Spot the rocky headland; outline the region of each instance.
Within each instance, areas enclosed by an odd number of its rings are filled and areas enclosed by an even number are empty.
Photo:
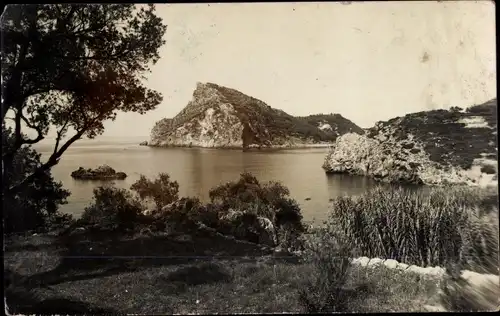
[[[335,141],[337,137],[348,132],[357,133],[363,133],[362,129],[347,119],[338,114],[322,115],[314,115],[306,117],[295,117],[272,107],[261,101],[236,90],[210,83],[198,83],[192,99],[184,109],[172,119],[166,118],[157,122],[151,132],[150,146],[233,148],[247,149],[252,148],[295,148],[302,147],[327,146]]]
[[[93,170],[89,168],[90,169],[86,169],[82,167],[72,172],[71,175],[74,179],[85,180],[123,180],[128,176],[123,172],[117,172],[109,166],[103,165]]]
[[[388,121],[378,122],[363,135],[348,133],[338,138],[325,159],[323,167],[327,173],[346,173],[373,177],[378,180],[385,182],[439,185],[446,184],[463,184],[484,186],[497,185],[498,168],[497,127],[497,100],[493,99],[483,104],[472,106],[466,109],[454,107],[449,110],[441,110],[425,111],[394,118]]]

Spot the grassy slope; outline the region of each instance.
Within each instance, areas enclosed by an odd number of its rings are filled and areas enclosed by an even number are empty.
[[[341,115],[340,114],[336,114],[330,113],[332,114],[317,114],[311,115],[304,117],[296,117],[299,119],[303,120],[312,125],[317,126],[319,124],[324,122],[332,126],[333,129],[336,125],[337,132],[332,132],[324,131],[328,134],[333,134],[334,136],[338,136],[349,132],[353,132],[359,134],[364,134],[365,132],[363,129]]]
[[[25,313],[112,312],[149,314],[156,313],[227,313],[250,312],[256,313],[277,312],[303,312],[296,294],[311,273],[311,266],[291,258],[275,256],[255,246],[242,244],[197,233],[184,238],[163,236],[107,237],[100,240],[97,236],[92,240],[84,236],[61,239],[44,235],[14,238],[7,242],[4,265],[18,274],[10,277],[10,285],[7,289],[7,298],[12,312]],[[423,311],[423,304],[434,304],[438,284],[435,280],[422,278],[414,274],[391,271],[384,267],[370,268],[354,267],[350,273],[349,287],[355,289],[359,282],[364,281],[374,284],[370,291],[349,303],[354,311],[378,312],[401,311]],[[156,258],[127,258],[122,256],[152,256]],[[123,257],[108,258],[103,255]],[[206,256],[201,259],[194,256]]]
[[[406,139],[408,134],[414,135],[416,140],[424,144],[424,150],[430,154],[430,159],[436,162],[458,166],[468,170],[475,158],[480,158],[482,153],[488,154],[492,158],[497,159],[497,137],[495,133],[497,125],[497,100],[495,99],[482,104],[470,107],[464,112],[441,110],[425,111],[413,113],[384,122],[380,122],[376,127],[369,129],[367,135],[373,137],[380,133],[380,128],[389,127],[396,139]],[[458,120],[478,116],[482,116],[491,128],[467,128]]]
[[[237,114],[244,125],[244,134],[243,136],[245,145],[270,145],[281,138],[291,137],[296,137],[302,139],[311,139],[317,142],[330,142],[335,140],[338,135],[335,133],[322,131],[318,127],[318,117],[314,116],[303,118],[294,117],[281,110],[275,109],[269,106],[264,102],[233,89],[221,86],[211,83],[207,83],[208,86],[218,91],[225,102],[232,104],[237,111]],[[166,129],[174,129],[181,125],[185,122],[204,115],[204,111],[212,105],[208,104],[198,108],[190,104],[185,108],[173,119],[164,119],[158,122],[158,126],[162,125]],[[320,118],[326,120],[331,126],[338,125],[338,132],[345,133],[351,129],[358,132],[363,130],[350,121],[338,115],[328,115]]]

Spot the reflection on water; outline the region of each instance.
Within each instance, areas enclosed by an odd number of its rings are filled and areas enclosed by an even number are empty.
[[[67,205],[62,206],[63,211],[79,216],[91,200],[93,188],[103,184],[102,182],[92,181],[81,181],[72,179],[70,173],[80,167],[93,168],[103,164],[108,164],[116,170],[126,172],[128,176],[124,181],[114,181],[117,187],[128,188],[143,174],[149,177],[154,177],[161,172],[169,173],[171,178],[179,182],[181,196],[197,196],[206,201],[210,189],[219,184],[238,179],[240,172],[252,172],[261,182],[273,180],[280,181],[290,189],[291,194],[301,205],[305,220],[326,220],[330,198],[342,195],[358,195],[378,184],[369,178],[344,175],[326,175],[321,167],[328,148],[269,151],[257,151],[243,152],[239,150],[225,150],[190,148],[151,148],[124,141],[120,142],[110,142],[88,141],[75,144],[69,148],[53,171],[54,178],[63,182],[64,186],[72,192]],[[45,159],[52,148],[48,145],[38,145],[37,148]]]

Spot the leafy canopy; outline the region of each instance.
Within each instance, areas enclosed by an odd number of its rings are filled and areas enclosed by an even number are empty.
[[[163,207],[169,204],[178,200],[179,198],[178,191],[179,193],[179,185],[177,181],[172,181],[168,173],[160,173],[156,179],[152,180],[148,179],[143,175],[141,175],[139,180],[138,180],[131,186],[131,190],[136,192],[142,200],[149,199],[153,201],[157,210],[159,210]]]
[[[54,180],[49,170],[39,174],[32,182],[21,190],[3,199],[3,207],[4,229],[7,232],[14,232],[39,229],[44,229],[62,216],[57,212],[59,205],[67,203],[67,198],[70,194],[68,190],[63,189],[62,184]],[[13,165],[6,177],[12,182],[25,177],[41,165],[40,156],[42,156],[29,146],[24,146],[14,155]],[[13,144],[14,140],[12,130],[2,127],[2,151],[8,150]]]
[[[46,4],[42,5],[9,5],[3,14],[1,23],[2,37],[2,125],[7,118],[14,121],[14,142],[10,149],[2,155],[5,169],[11,167],[13,154],[24,145],[37,143],[47,135],[50,127],[56,127],[57,137],[53,153],[46,163],[38,169],[38,173],[54,166],[65,150],[75,141],[84,136],[92,138],[104,132],[104,120],[114,120],[118,111],[144,113],[155,108],[163,99],[159,93],[144,86],[142,80],[159,58],[159,49],[165,42],[163,38],[167,28],[156,14],[154,5],[138,7],[132,4],[108,4],[104,5],[80,4]],[[36,132],[37,137],[31,139],[24,136],[22,132],[26,127]]]

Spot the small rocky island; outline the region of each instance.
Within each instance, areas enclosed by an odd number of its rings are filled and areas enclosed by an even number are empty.
[[[94,170],[81,167],[79,169],[72,172],[71,175],[74,179],[85,180],[123,180],[128,176],[123,172],[116,172],[114,169],[107,165],[102,165]]]

